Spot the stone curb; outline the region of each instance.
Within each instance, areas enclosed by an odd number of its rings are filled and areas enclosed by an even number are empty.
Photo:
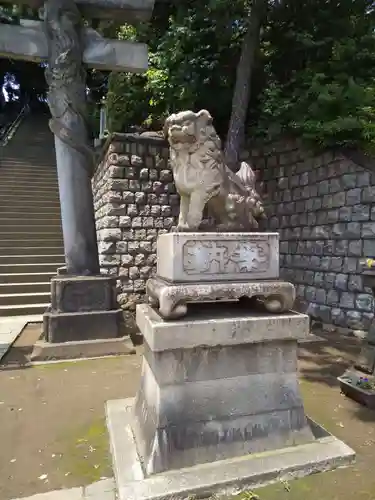
[[[116,488],[114,478],[107,479],[101,480],[85,487],[79,487],[75,488],[58,490],[26,497],[14,499],[13,500],[116,500]]]
[[[0,361],[5,355],[8,351],[14,342],[28,323],[37,323],[42,322],[42,317],[39,315],[32,315],[30,316],[20,316],[8,318],[0,318]]]

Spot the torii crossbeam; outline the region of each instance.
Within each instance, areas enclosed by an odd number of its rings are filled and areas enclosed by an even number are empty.
[[[85,29],[83,33],[83,62],[89,67],[104,70],[114,71],[141,72],[147,69],[147,46],[143,44],[131,42],[106,39],[93,29]],[[47,60],[48,56],[48,42],[44,31],[42,22],[35,22],[32,27],[28,27],[2,24],[0,31],[0,57],[8,57],[14,59],[19,59],[37,62]]]
[[[100,18],[115,19],[121,21],[125,21],[129,23],[136,21],[148,21],[151,16],[154,4],[154,0],[76,0],[76,2],[83,15],[89,18]],[[6,3],[26,5],[32,8],[38,8],[43,7],[44,1],[42,0],[1,0]]]

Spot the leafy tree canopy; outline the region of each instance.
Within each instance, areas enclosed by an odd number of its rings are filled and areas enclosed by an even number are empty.
[[[323,146],[343,145],[363,147],[373,149],[375,142],[375,83],[373,70],[375,61],[374,13],[371,0],[307,0],[303,2],[289,1],[277,3],[271,10],[263,41],[263,63],[265,83],[260,96],[258,131],[270,135],[284,131],[294,132]]]
[[[375,147],[375,83],[374,78],[375,48],[373,0],[272,0],[262,27],[261,38],[252,77],[247,129],[249,134],[270,137],[284,133],[294,133],[323,146],[340,145],[358,146],[373,151]],[[114,21],[97,22],[94,26],[106,36],[145,42],[149,44],[149,69],[143,76],[124,73],[108,74],[90,70],[88,81],[90,92],[92,115],[97,114],[98,105],[105,96],[110,128],[117,131],[125,131],[135,124],[159,130],[166,115],[176,110],[206,108],[211,112],[221,135],[225,135],[230,115],[237,68],[252,0],[208,0],[156,1],[153,17],[150,23],[135,27],[117,25]],[[30,63],[0,59],[0,79],[11,72],[21,84],[22,92],[36,94],[46,92],[42,67]],[[34,17],[35,12],[0,2],[0,22],[18,22],[19,17]]]
[[[295,133],[323,146],[340,145],[355,145],[371,149],[375,143],[375,84],[373,74],[375,51],[373,0],[280,0],[269,2],[268,17],[263,25],[260,47],[253,78],[248,118],[248,133],[271,137],[283,133]],[[177,109],[188,108],[206,108],[212,113],[221,132],[225,133],[230,112],[236,72],[249,4],[244,0],[213,0],[207,2],[191,1],[157,4],[152,22],[146,27],[131,28],[127,26],[116,28],[117,37],[148,42],[150,49],[150,65],[146,75],[112,74],[109,80],[107,102],[111,129],[124,130],[135,124],[158,128],[165,115]]]

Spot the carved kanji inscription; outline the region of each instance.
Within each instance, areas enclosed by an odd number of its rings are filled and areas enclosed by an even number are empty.
[[[270,248],[268,242],[254,242],[233,240],[224,242],[212,241],[198,241],[190,240],[185,243],[183,247],[183,269],[188,274],[218,274],[249,273],[253,271],[258,273],[267,271],[270,263]]]

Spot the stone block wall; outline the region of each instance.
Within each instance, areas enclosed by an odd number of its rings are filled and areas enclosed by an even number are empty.
[[[337,152],[316,153],[303,148],[297,141],[284,141],[251,149],[246,154],[257,172],[268,217],[262,228],[280,232],[281,277],[295,284],[297,291],[297,308],[322,322],[353,329],[367,329],[373,317],[373,298],[370,290],[363,286],[359,261],[365,257],[375,257],[375,168],[371,162],[363,164]],[[146,280],[154,273],[156,260],[156,241],[158,234],[168,231],[177,221],[179,204],[168,159],[168,145],[160,138],[130,134],[115,134],[107,142],[93,180],[94,199],[100,260],[102,272],[118,276],[118,299],[123,308],[133,309],[135,303],[143,300]]]
[[[118,301],[124,308],[133,309],[137,302],[142,301],[146,282],[155,270],[156,256],[156,241],[158,234],[166,232],[174,225],[179,206],[179,199],[174,186],[172,173],[168,161],[169,153],[167,144],[163,139],[155,137],[146,137],[130,134],[113,134],[104,146],[100,162],[93,177],[93,190],[100,262],[102,274],[118,275]]]
[[[364,287],[360,269],[360,260],[366,257],[375,257],[375,174],[359,165],[341,153],[327,152],[320,154],[304,149],[296,142],[284,142],[252,150],[249,157],[257,171],[269,218],[264,227],[280,233],[281,276],[296,285],[299,309],[308,313],[314,318],[323,322],[353,329],[367,329],[373,317],[373,298],[370,290]]]

